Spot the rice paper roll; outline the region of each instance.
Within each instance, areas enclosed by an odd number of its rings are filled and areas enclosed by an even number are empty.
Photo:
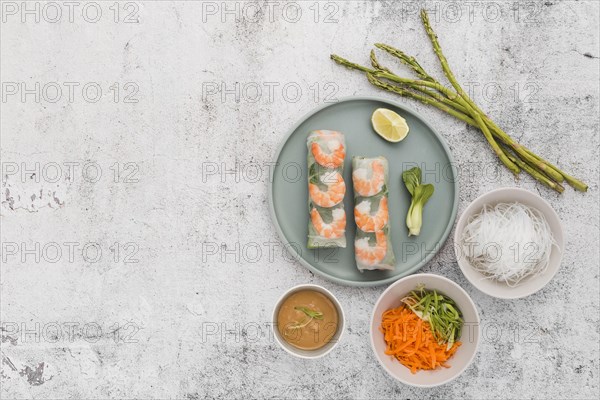
[[[364,157],[354,157],[352,161],[354,197],[355,201],[354,217],[357,226],[355,240],[355,254],[357,266],[360,271],[369,270],[394,270],[396,261],[392,246],[389,220],[388,199],[388,182],[389,168],[387,160],[383,157],[368,158]]]
[[[340,132],[328,130],[318,130],[310,132],[307,140],[308,154],[307,160],[308,166],[308,210],[309,214],[307,247],[310,249],[328,247],[346,247],[346,238],[345,234],[346,222],[346,216],[343,201],[346,191],[346,187],[343,177],[343,171],[346,147],[344,135]]]

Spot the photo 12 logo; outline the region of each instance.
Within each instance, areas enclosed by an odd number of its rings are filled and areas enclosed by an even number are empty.
[[[217,101],[224,103],[264,103],[271,104],[275,102],[282,101],[288,103],[297,103],[304,98],[307,98],[315,103],[334,103],[338,101],[336,96],[339,91],[339,87],[337,83],[333,82],[316,82],[309,84],[294,82],[235,82],[211,81],[202,83],[202,102]]]
[[[261,183],[271,181],[276,168],[281,164],[277,162],[241,162],[237,161],[229,164],[225,162],[203,161],[200,166],[201,179],[202,183],[213,182],[217,181],[222,183],[233,182],[238,183],[242,182],[249,183]],[[282,177],[286,182],[293,183],[299,182],[306,178],[306,174],[300,164],[295,162],[289,162],[281,165],[280,172]]]
[[[7,264],[25,264],[33,263],[38,264],[42,262],[50,263],[54,264],[59,262],[72,264],[78,262],[93,264],[103,261],[115,263],[132,264],[136,264],[141,261],[136,257],[139,251],[139,245],[134,242],[121,243],[117,242],[106,244],[91,241],[85,242],[72,241],[59,243],[54,241],[46,242],[35,242],[31,243],[21,242],[3,241],[0,247],[2,263]]]
[[[200,178],[202,183],[214,182],[227,183],[259,183],[270,182],[280,177],[287,183],[307,184],[308,171],[301,163],[293,161],[283,163],[266,161],[262,162],[252,161],[247,162],[237,161],[230,163],[222,161],[202,161],[199,167]],[[465,161],[460,163],[446,162],[401,162],[399,171],[405,171],[418,166],[422,171],[423,182],[432,184],[449,183],[453,184],[459,181],[463,183],[469,182],[474,183],[486,182],[490,183],[501,182],[504,173],[506,173],[497,162],[481,162]],[[335,175],[321,173],[323,183],[335,183]],[[318,169],[315,173],[320,173]]]
[[[483,82],[469,81],[464,84],[463,88],[469,97],[477,101],[489,104],[500,103],[505,104],[508,99],[512,98],[512,101],[518,104],[527,103],[539,103],[539,93],[541,89],[541,85],[536,82],[499,82],[493,81]]]
[[[290,263],[296,262],[302,258],[303,250],[303,246],[296,242],[282,243],[275,241],[269,241],[260,243],[255,241],[229,243],[212,241],[204,241],[201,245],[201,261],[205,263],[214,261],[222,263],[230,262],[251,264],[260,263],[277,263],[281,260]],[[311,250],[307,258],[311,258],[315,262],[324,262],[332,264],[339,262],[339,248],[335,247],[319,248]]]
[[[104,167],[99,163],[94,161],[28,162],[4,161],[1,163],[2,183],[4,184],[8,181],[12,182],[29,183],[35,182],[54,183],[63,181],[72,183],[80,181],[88,183],[98,183],[104,176],[116,183],[139,183],[140,179],[138,174],[140,169],[138,164],[134,162],[116,162]]]
[[[133,322],[119,323],[115,323],[108,325],[102,325],[96,322],[60,322],[56,321],[44,323],[38,322],[15,322],[5,321],[0,324],[0,330],[2,342],[9,342],[14,345],[22,344],[43,343],[73,343],[79,341],[83,341],[89,343],[96,343],[103,339],[106,341],[111,340],[115,343],[123,343],[130,344],[139,343],[138,334],[141,329],[139,325]]]
[[[106,165],[93,161],[64,161],[20,161],[1,161],[0,207],[4,210],[14,212],[21,210],[32,212],[37,212],[43,209],[56,209],[64,207],[69,201],[72,195],[82,188],[92,185],[109,185],[138,184],[141,180],[139,174],[140,168],[138,164],[134,162],[109,161]]]
[[[83,22],[93,24],[103,21],[111,21],[115,23],[121,23],[136,24],[140,22],[139,12],[140,8],[139,3],[128,1],[123,2],[117,1],[86,1],[82,2],[78,1],[2,1],[0,7],[2,23],[14,22],[25,23],[47,23],[51,24]]]
[[[457,23],[460,21],[466,21],[472,23],[476,20],[482,20],[488,23],[496,23],[502,21],[512,21],[516,23],[537,23],[546,1],[472,1],[468,0],[462,1],[453,1],[404,1],[400,2],[402,21],[405,22],[410,19],[418,18],[421,9],[425,9],[429,16],[430,20],[437,22],[452,23]]]
[[[19,82],[3,81],[1,85],[1,95],[2,103],[18,102],[25,103],[29,102],[42,103],[68,103],[70,104],[82,101],[86,103],[97,103],[102,100],[117,103],[138,103],[140,99],[139,96],[139,84],[132,82],[104,84],[96,82]]]
[[[339,22],[340,8],[340,3],[331,1],[323,2],[318,1],[312,2],[301,2],[287,1],[283,2],[271,1],[260,2],[256,1],[202,1],[202,23],[217,21],[223,23],[237,23],[241,22],[250,23],[260,23],[267,22],[271,23],[281,21],[288,23],[299,23],[303,18],[318,23],[334,24]]]

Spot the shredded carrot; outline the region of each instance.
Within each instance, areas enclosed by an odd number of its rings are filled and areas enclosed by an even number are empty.
[[[441,367],[450,368],[446,362],[456,351],[462,343],[456,341],[449,350],[447,344],[439,343],[434,337],[429,323],[421,319],[411,310],[404,306],[384,311],[380,329],[384,335],[384,339],[387,345],[385,353],[394,357],[414,374],[419,370],[431,370]]]

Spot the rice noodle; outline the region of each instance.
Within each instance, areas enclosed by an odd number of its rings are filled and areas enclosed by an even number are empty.
[[[517,202],[513,203],[500,203],[494,206],[485,205],[480,213],[470,218],[462,234],[461,243],[463,253],[474,268],[488,277],[505,283],[510,286],[517,286],[524,278],[541,274],[545,271],[548,265],[552,248],[556,244],[545,216],[537,210]]]

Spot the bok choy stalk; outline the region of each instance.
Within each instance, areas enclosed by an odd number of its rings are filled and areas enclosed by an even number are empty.
[[[425,205],[434,192],[434,186],[431,184],[421,184],[421,170],[418,166],[403,172],[402,178],[407,189],[413,198],[407,214],[406,223],[409,230],[409,236],[419,236],[422,224],[422,217],[423,209]]]

